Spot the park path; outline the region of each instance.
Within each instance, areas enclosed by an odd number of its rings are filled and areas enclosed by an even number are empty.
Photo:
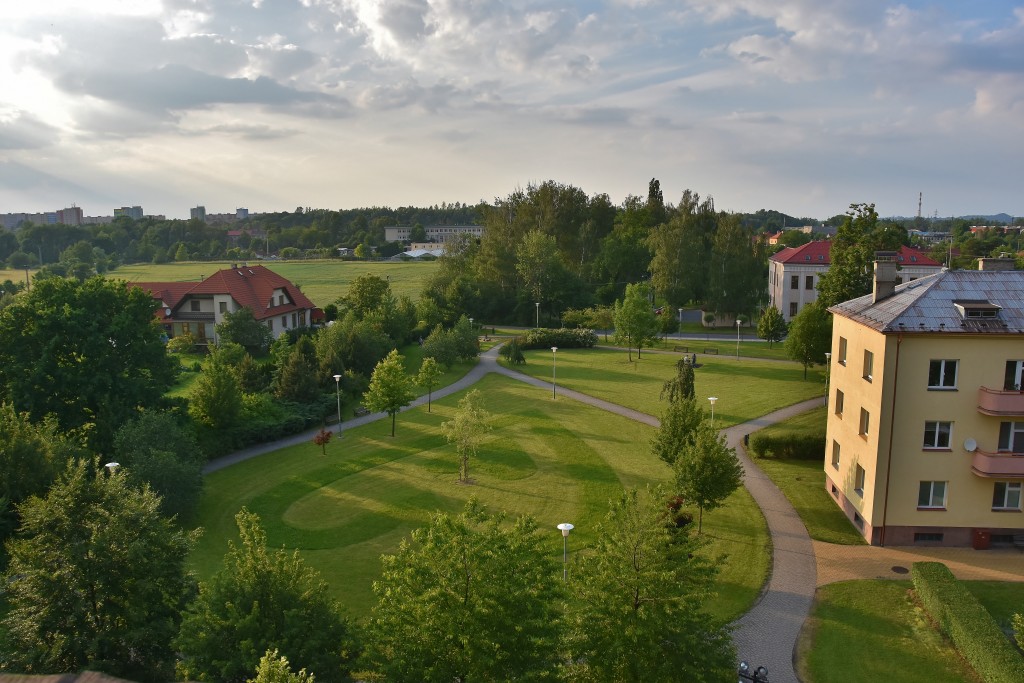
[[[823,399],[815,398],[776,411],[751,421],[722,430],[729,445],[735,447],[745,472],[744,484],[765,516],[772,539],[773,558],[770,578],[766,589],[755,606],[735,623],[734,640],[739,657],[756,666],[767,666],[772,683],[798,683],[794,667],[795,648],[800,629],[809,611],[817,583],[814,548],[801,520],[784,495],[749,458],[743,448],[743,438],[754,431],[820,406]],[[432,399],[442,398],[470,387],[488,373],[497,373],[546,390],[552,387],[551,382],[529,376],[498,364],[499,345],[481,354],[479,363],[459,381],[433,392]],[[211,461],[204,469],[205,473],[213,472],[254,457],[293,445],[310,442],[318,428],[271,443],[257,445]],[[657,418],[629,408],[562,387],[556,387],[557,396],[574,400],[655,427],[660,426]],[[334,427],[339,432],[388,417],[385,413],[375,413],[348,420]],[[423,396],[412,402],[405,410],[426,404],[427,397]]]

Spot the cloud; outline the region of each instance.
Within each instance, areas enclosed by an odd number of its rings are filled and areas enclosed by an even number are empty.
[[[11,150],[30,150],[39,149],[55,145],[59,142],[60,132],[57,128],[46,123],[30,112],[16,110],[12,110],[6,113],[0,111],[0,149]]]

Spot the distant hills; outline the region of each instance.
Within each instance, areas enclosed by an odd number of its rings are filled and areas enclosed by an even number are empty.
[[[999,213],[990,215],[976,214],[966,214],[955,217],[961,219],[965,219],[982,223],[998,222],[1003,223],[1010,224],[1014,221],[1016,217],[1005,213]],[[897,220],[913,220],[913,216],[895,216],[891,218]],[[938,219],[948,219],[948,216],[939,216]],[[924,217],[929,219],[929,216]]]

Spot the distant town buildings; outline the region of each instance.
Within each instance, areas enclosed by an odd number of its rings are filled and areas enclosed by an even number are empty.
[[[141,220],[143,217],[143,210],[141,206],[134,206],[130,207],[124,206],[126,207],[116,208],[112,211],[115,218],[123,216],[136,220]]]
[[[190,219],[199,221],[206,222],[206,212],[205,207],[201,205],[190,209]]]
[[[476,238],[481,238],[483,231],[483,226],[477,225],[468,225],[464,226],[425,226],[424,230],[427,243],[438,243],[442,244],[449,239],[460,234],[469,234]],[[409,242],[412,238],[412,227],[385,227],[385,240],[389,242]]]

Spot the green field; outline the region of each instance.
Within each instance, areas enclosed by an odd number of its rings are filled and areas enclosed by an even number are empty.
[[[249,262],[265,266],[294,283],[319,307],[332,303],[346,293],[349,283],[357,277],[366,273],[388,278],[395,296],[406,295],[416,301],[427,279],[437,270],[438,262],[369,262],[332,260],[298,261],[269,260]],[[147,281],[198,281],[222,268],[231,268],[232,262],[189,262],[154,265],[150,264],[137,264],[123,265],[108,273],[108,277],[124,279],[132,282]],[[24,279],[24,271],[10,271],[20,275]],[[0,282],[4,272],[0,271]]]
[[[569,400],[550,401],[541,389],[491,374],[475,386],[484,393],[494,426],[478,457],[470,463],[471,486],[458,484],[455,451],[440,438],[439,423],[451,417],[460,394],[435,402],[432,414],[421,408],[399,414],[396,438],[389,437],[390,421],[380,421],[346,432],[344,438],[330,442],[326,458],[313,443],[274,452],[209,475],[198,517],[205,532],[191,560],[200,577],[207,577],[218,568],[228,539],[236,537],[233,516],[244,505],[261,516],[271,546],[299,548],[304,558],[322,573],[334,594],[358,618],[366,614],[373,601],[370,584],[380,573],[380,554],[394,552],[399,542],[437,510],[458,511],[473,494],[494,511],[533,515],[544,529],[551,529],[550,548],[553,555],[561,555],[561,538],[554,526],[568,520],[577,526],[570,540],[570,551],[576,554],[594,541],[593,531],[622,487],[668,481],[670,469],[647,451],[652,428]],[[720,595],[712,607],[716,617],[728,622],[750,607],[766,577],[769,558],[768,539],[764,521],[749,495],[742,488],[720,509],[706,515],[704,526],[711,556],[726,554],[719,579]]]

